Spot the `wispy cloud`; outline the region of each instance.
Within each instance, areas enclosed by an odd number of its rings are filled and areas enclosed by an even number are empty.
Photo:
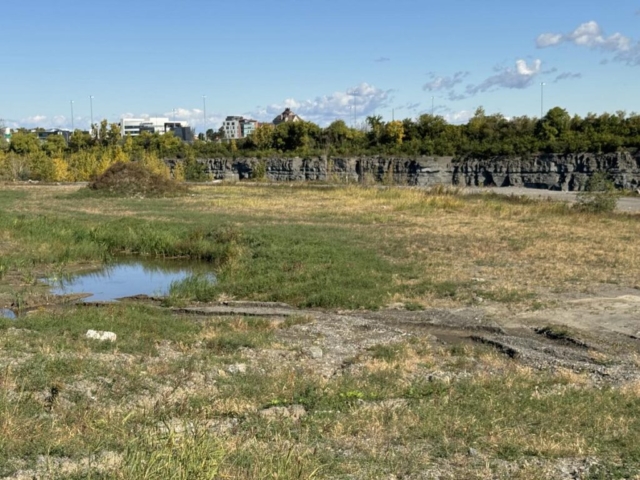
[[[584,76],[580,73],[568,72],[564,72],[558,75],[557,75],[553,82],[558,83],[559,81],[566,80],[579,79],[583,77]]]
[[[29,129],[36,128],[42,128],[49,129],[54,128],[67,129],[71,129],[72,125],[71,118],[61,115],[49,116],[41,114],[38,114],[26,117],[17,120],[14,120],[5,122],[6,126],[10,128],[25,128]],[[73,123],[74,127],[77,128],[85,129],[89,128],[90,121],[88,118],[81,116],[74,116]]]
[[[530,64],[521,59],[516,61],[515,67],[504,67],[495,74],[489,77],[477,85],[468,85],[465,91],[467,97],[475,95],[479,93],[497,89],[523,89],[529,87],[541,72],[542,61],[537,59]]]
[[[587,48],[605,53],[614,54],[613,59],[617,61],[636,66],[640,64],[640,42],[636,42],[631,38],[618,32],[614,33],[610,35],[606,35],[600,25],[594,21],[590,21],[580,25],[574,30],[566,34],[556,33],[544,33],[538,36],[536,40],[536,46],[539,48],[548,48],[558,46],[564,44],[571,44],[575,46]]]
[[[459,84],[463,82],[465,78],[469,76],[470,73],[465,71],[459,71],[450,76],[438,76],[433,73],[430,73],[431,81],[423,85],[423,90],[428,91],[437,91],[450,90],[454,88]]]
[[[381,63],[387,62],[391,61],[391,59],[387,57],[382,56],[375,59],[374,62]]]

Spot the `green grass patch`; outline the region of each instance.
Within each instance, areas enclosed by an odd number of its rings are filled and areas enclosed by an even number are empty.
[[[57,352],[72,352],[88,348],[93,351],[100,352],[115,351],[147,355],[157,355],[157,343],[164,340],[175,342],[190,342],[194,340],[202,327],[188,317],[177,317],[162,309],[140,305],[113,304],[109,306],[97,308],[91,307],[71,307],[55,311],[37,312],[10,322],[0,323],[0,328],[12,327],[27,329],[33,333],[25,339],[26,345],[35,351],[44,340],[56,348]],[[118,336],[115,343],[90,340],[84,338],[88,329],[114,332]]]

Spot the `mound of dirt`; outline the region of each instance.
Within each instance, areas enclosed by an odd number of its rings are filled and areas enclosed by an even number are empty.
[[[146,166],[138,162],[118,162],[109,167],[105,172],[89,184],[88,188],[99,193],[116,196],[166,197],[182,195],[188,192],[186,187],[171,179],[166,178],[149,170]]]

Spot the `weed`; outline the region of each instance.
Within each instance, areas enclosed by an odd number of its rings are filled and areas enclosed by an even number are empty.
[[[265,160],[260,160],[252,165],[251,174],[251,178],[257,181],[266,181],[267,177],[267,168]]]
[[[227,354],[232,353],[244,348],[254,349],[260,347],[264,347],[270,343],[271,339],[271,334],[267,332],[230,332],[223,333],[207,341],[206,347],[217,354]]]
[[[388,344],[384,345],[376,345],[369,348],[372,358],[379,360],[383,360],[390,363],[399,360],[403,359],[406,355],[406,348],[404,344]]]
[[[169,478],[177,480],[206,480],[218,478],[218,471],[225,455],[225,450],[219,439],[205,430],[191,427],[187,425],[184,433],[177,434],[174,430],[168,433],[144,431],[139,435],[127,446],[122,463],[115,478],[126,480],[132,479],[139,480],[161,480]]]
[[[405,301],[404,306],[407,311],[421,311],[425,309],[425,308],[422,304],[415,302],[406,302]]]
[[[616,207],[618,198],[618,193],[614,185],[605,172],[600,171],[593,174],[589,179],[587,183],[586,190],[578,194],[578,200],[576,206],[579,211],[594,213],[610,213],[614,211]]]

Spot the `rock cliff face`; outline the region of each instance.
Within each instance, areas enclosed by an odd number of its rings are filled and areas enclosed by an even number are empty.
[[[557,190],[584,190],[587,180],[594,172],[603,171],[609,174],[618,188],[635,189],[640,188],[640,153],[623,152],[608,154],[543,154],[524,157],[494,157],[486,159],[443,157],[400,157],[366,156],[347,158],[336,157],[284,158],[239,158],[233,159],[219,158],[199,160],[214,179],[239,180],[254,178],[258,172],[264,172],[265,177],[274,181],[296,181],[315,180],[369,183],[377,182],[418,186],[448,185],[469,186],[493,185],[498,186],[519,186]],[[166,160],[171,167],[177,160]]]

